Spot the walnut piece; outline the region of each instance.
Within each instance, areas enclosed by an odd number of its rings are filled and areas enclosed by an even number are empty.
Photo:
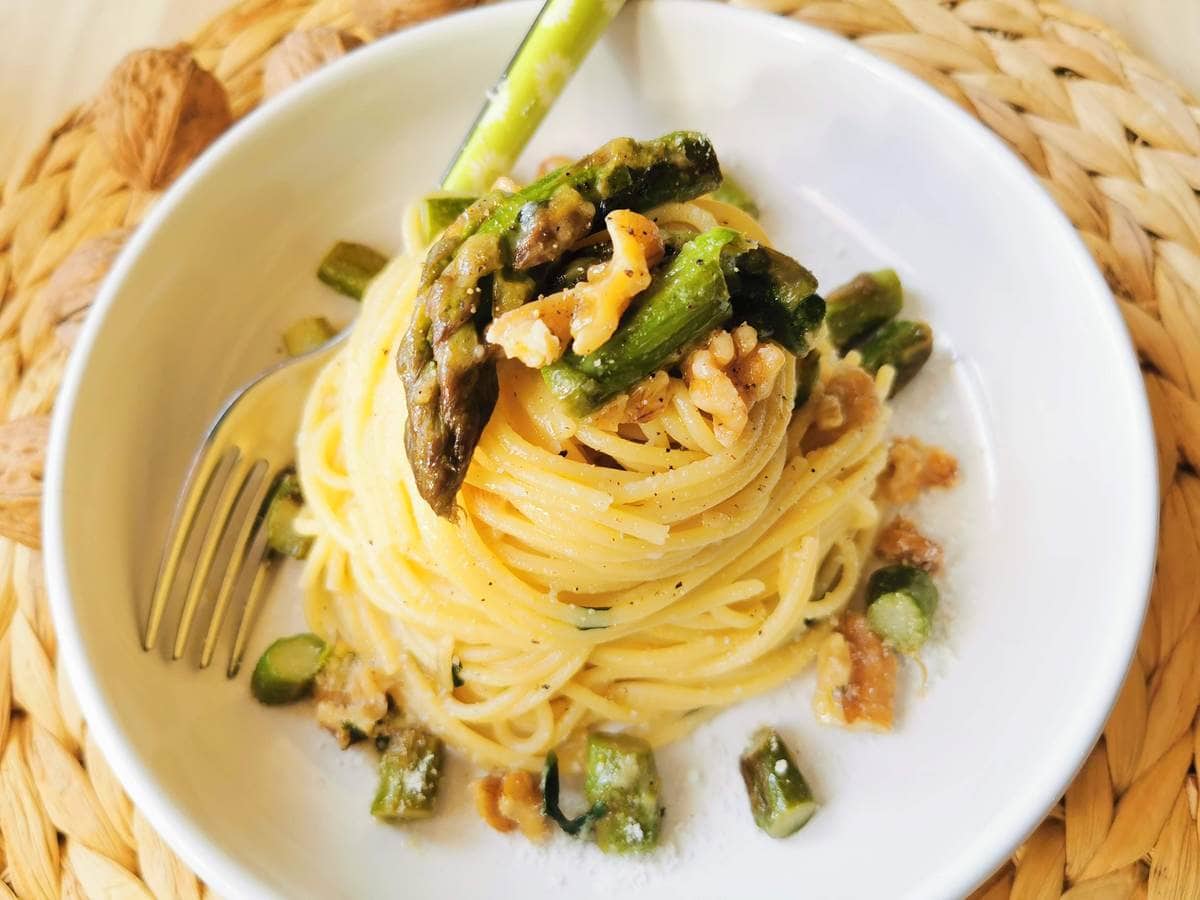
[[[958,465],[955,457],[939,447],[928,445],[913,437],[901,437],[894,440],[889,448],[888,463],[877,484],[878,496],[885,501],[898,505],[914,501],[924,489],[934,487],[951,487],[957,482]]]
[[[352,7],[355,16],[360,23],[375,35],[379,36],[424,21],[477,5],[481,0],[353,0]]]
[[[722,330],[715,331],[706,345],[691,352],[683,363],[682,370],[692,403],[712,417],[716,439],[725,447],[732,447],[745,428],[752,406],[769,395],[780,371],[788,358],[784,350],[775,344],[758,340],[757,332],[750,325],[742,324],[732,333]]]
[[[877,393],[874,379],[859,367],[846,367],[834,374],[823,386],[813,427],[805,434],[802,447],[805,453],[834,443],[845,434],[874,420],[878,415],[882,405]]]
[[[657,225],[639,214],[626,210],[616,210],[607,216],[606,225],[614,249],[611,261],[590,266],[584,281],[570,288],[525,304],[498,317],[487,328],[486,341],[500,347],[508,358],[517,359],[531,368],[540,368],[557,360],[565,351],[568,342],[573,339],[572,349],[578,354],[587,354],[604,344],[612,335],[633,298],[651,284],[650,268],[663,258],[664,247]]]
[[[876,543],[875,553],[881,558],[889,562],[915,566],[934,574],[940,569],[943,559],[943,548],[935,541],[924,536],[910,519],[898,515],[881,531]]]
[[[338,651],[334,653],[317,676],[314,692],[317,722],[334,735],[343,750],[355,741],[371,736],[377,723],[388,713],[387,694],[377,672],[356,654]]]
[[[124,58],[110,76],[98,96],[94,110],[96,130],[118,172],[138,188],[149,190],[166,186],[233,121],[224,87],[217,78],[197,64],[185,44],[173,48],[135,51]]]
[[[265,58],[263,73],[263,93],[266,98],[272,97],[328,63],[341,57],[363,44],[360,39],[350,33],[327,27],[289,33]]]
[[[531,773],[523,770],[510,770],[502,776],[491,775],[475,782],[473,787],[476,809],[487,824],[498,832],[507,833],[519,828],[524,836],[533,841],[542,841],[548,835],[548,824],[541,811],[542,797],[541,792]]]

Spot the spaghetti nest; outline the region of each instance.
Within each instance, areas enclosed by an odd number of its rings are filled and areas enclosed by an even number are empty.
[[[601,723],[631,727],[658,745],[680,737],[723,707],[771,689],[799,673],[813,658],[830,620],[850,599],[879,517],[871,493],[886,460],[886,375],[878,382],[825,347],[813,399],[795,409],[796,365],[791,355],[767,394],[753,405],[739,437],[726,447],[678,377],[666,385],[666,402],[641,421],[612,426],[597,419],[576,420],[563,411],[536,371],[511,361],[500,363],[500,398],[480,441],[459,499],[457,522],[440,518],[421,500],[403,449],[405,404],[392,353],[410,319],[421,264],[415,256],[397,258],[372,284],[353,335],[312,389],[299,438],[299,467],[309,512],[303,526],[315,536],[305,575],[308,616],[315,631],[349,645],[376,669],[402,708],[481,765],[536,769],[551,748],[570,755],[590,726]],[[714,207],[683,203],[670,216],[702,226]],[[758,228],[752,221],[729,223],[746,231]]]

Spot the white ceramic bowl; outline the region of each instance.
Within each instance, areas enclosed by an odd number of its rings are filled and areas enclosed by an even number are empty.
[[[1013,155],[955,106],[898,70],[839,39],[779,18],[672,0],[631,6],[596,50],[541,130],[526,158],[587,150],[616,133],[648,136],[684,126],[709,133],[725,165],[759,196],[777,243],[809,264],[828,287],[862,268],[894,264],[940,337],[936,359],[900,401],[899,429],[942,442],[962,457],[964,484],[917,511],[949,548],[944,625],[925,692],[907,683],[899,730],[884,737],[821,728],[808,712],[806,680],[727,714],[663,755],[668,846],[647,863],[609,859],[563,838],[544,851],[487,831],[466,800],[466,766],[451,765],[440,816],[408,830],[377,825],[365,811],[374,778],[366,755],[338,753],[301,710],[267,710],[251,701],[246,684],[140,652],[137,640],[169,511],[194,445],[225,394],[278,355],[281,326],[318,308],[347,319],[354,308],[314,283],[313,266],[330,241],[343,236],[397,249],[401,204],[432,185],[535,10],[529,2],[493,7],[414,29],[355,53],[239,123],[167,193],[115,266],[81,339],[58,403],[47,477],[46,556],[61,654],[99,744],[136,802],[190,865],[227,897],[499,896],[561,897],[659,896],[732,897],[773,890],[777,896],[938,898],[962,895],[999,863],[1060,794],[1098,733],[1135,644],[1151,570],[1157,507],[1150,422],[1135,361],[1108,291],[1071,227]],[[825,808],[800,835],[776,843],[753,829],[733,761],[749,728],[773,721],[796,742]],[[252,653],[272,635],[300,625],[296,597],[284,577]]]

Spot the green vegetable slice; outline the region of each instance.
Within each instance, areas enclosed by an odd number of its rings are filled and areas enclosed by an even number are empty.
[[[302,355],[322,345],[335,335],[336,331],[326,318],[318,316],[299,319],[295,322],[284,332],[283,337],[285,348],[289,356],[294,357]]]
[[[286,472],[278,480],[267,501],[264,525],[267,531],[267,542],[269,549],[296,559],[305,559],[311,546],[312,538],[298,533],[295,529],[295,520],[303,508],[303,497],[298,479],[294,472]]]
[[[335,244],[328,252],[318,268],[317,277],[324,283],[346,296],[360,301],[370,282],[389,261],[385,255],[366,245],[343,241]]]
[[[431,241],[444,230],[468,207],[479,198],[475,196],[460,195],[434,194],[426,197],[421,201],[418,212],[422,235],[427,243]]]
[[[861,352],[863,368],[874,374],[884,365],[891,365],[896,371],[891,391],[893,395],[911,380],[932,355],[933,341],[932,329],[927,323],[902,320],[894,320],[883,325],[869,336],[857,349]]]
[[[789,836],[804,826],[818,809],[809,787],[782,738],[772,729],[764,728],[755,733],[748,748],[740,759],[740,769],[747,791],[754,820],[758,827],[772,837],[781,838]]]
[[[433,814],[443,767],[444,752],[442,740],[419,727],[399,728],[390,735],[386,750],[381,755],[379,763],[379,785],[370,811],[375,817],[391,821],[404,821],[428,818]]]
[[[938,590],[931,577],[923,570],[909,565],[894,565],[879,569],[869,578],[866,591],[868,624],[874,632],[902,652],[911,653],[919,650],[928,638],[932,628],[932,621],[939,602]]]
[[[278,705],[293,702],[306,696],[311,692],[315,678],[329,658],[330,648],[318,636],[308,633],[304,633],[278,639],[267,648],[257,662],[251,678],[251,690],[256,699],[266,705]]]
[[[632,735],[592,732],[588,738],[586,762],[585,797],[592,807],[602,803],[607,811],[595,824],[595,836],[598,847],[605,853],[625,854],[646,852],[656,847],[660,836],[662,812],[659,805],[659,781],[653,753],[647,741]]]
[[[900,312],[903,302],[903,289],[897,273],[890,268],[871,272],[864,272],[830,293],[826,299],[826,321],[831,342],[840,349],[845,349],[858,339],[892,319]]]

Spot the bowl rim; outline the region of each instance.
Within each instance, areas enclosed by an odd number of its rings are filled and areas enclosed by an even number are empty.
[[[117,726],[110,703],[91,676],[91,654],[75,619],[63,532],[66,509],[64,482],[77,396],[103,323],[118,297],[130,271],[152,236],[209,171],[255,132],[291,107],[372,66],[377,58],[416,51],[468,23],[478,27],[503,20],[533,21],[537,0],[516,0],[457,13],[384,37],[327,66],[260,105],[232,126],[171,185],[125,245],[104,281],[67,364],[55,404],[48,447],[42,509],[44,554],[49,601],[63,665],[100,750],[140,811],[193,871],[221,894],[231,896],[271,896],[278,892],[235,858],[219,850],[203,831],[159,793],[149,764]],[[1090,282],[1084,286],[1091,297],[1107,299],[1095,311],[1100,327],[1129,351],[1115,362],[1136,414],[1134,452],[1144,464],[1126,480],[1135,501],[1144,507],[1132,533],[1143,532],[1140,542],[1128,548],[1131,572],[1140,574],[1140,602],[1127,602],[1112,629],[1124,635],[1123,650],[1112,660],[1105,681],[1085,698],[1073,734],[1060,736],[1021,794],[998,813],[965,853],[933,873],[924,885],[939,896],[962,896],[984,881],[1041,821],[1078,772],[1108,719],[1135,652],[1149,598],[1157,545],[1159,511],[1157,465],[1153,424],[1134,348],[1111,292],[1074,226],[1016,154],[972,115],[912,74],[835,34],[767,12],[692,0],[659,0],[652,6],[709,20],[714,28],[760,28],[789,32],[807,43],[832,50],[955,122],[981,155],[1033,188],[1032,201],[1064,228]]]

